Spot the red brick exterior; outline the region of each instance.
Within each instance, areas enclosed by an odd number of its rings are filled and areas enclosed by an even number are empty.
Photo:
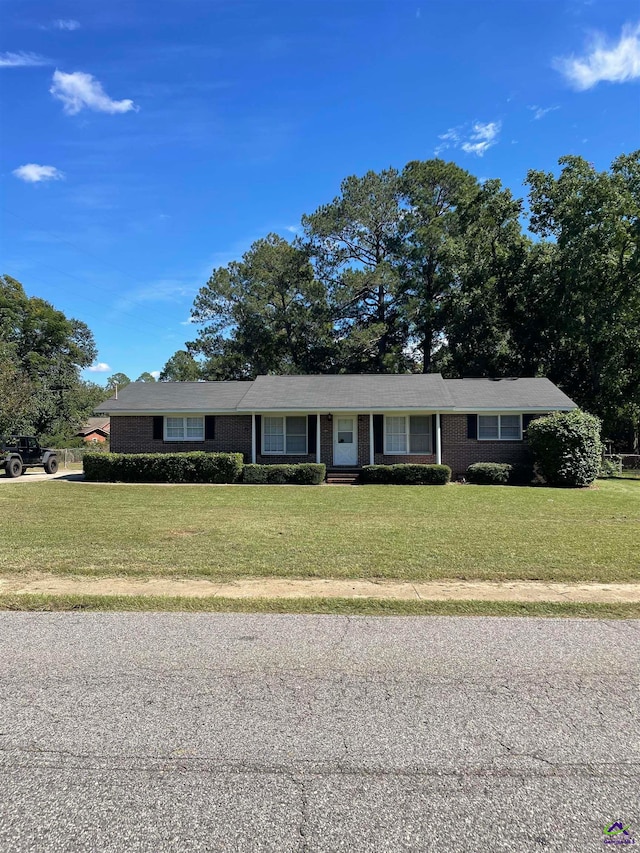
[[[111,440],[110,445],[112,452],[125,453],[169,453],[195,451],[220,452],[238,452],[244,455],[245,462],[251,462],[251,415],[215,415],[215,439],[202,441],[166,441],[153,439],[153,416],[132,416],[112,415],[111,420]]]
[[[251,461],[251,415],[215,415],[215,439],[197,442],[167,441],[153,439],[153,417],[113,415],[111,419],[111,451],[123,453],[153,453],[184,452],[197,450],[211,452],[241,452],[246,463]],[[530,455],[526,441],[483,441],[467,438],[467,415],[443,414],[441,418],[442,462],[450,466],[455,477],[463,475],[470,464],[481,461],[518,463],[529,461]],[[320,437],[321,462],[333,468],[333,420],[323,413],[320,420]],[[369,415],[358,414],[357,419],[358,445],[358,466],[369,465]],[[435,452],[426,456],[375,454],[375,464],[397,464],[402,463],[435,464]],[[257,462],[261,464],[284,464],[316,461],[316,453],[301,455],[257,455]]]
[[[467,415],[453,414],[442,414],[441,418],[442,462],[451,467],[454,477],[461,477],[471,463],[482,462],[524,463],[530,460],[530,452],[526,440],[514,441],[490,441],[467,438]]]

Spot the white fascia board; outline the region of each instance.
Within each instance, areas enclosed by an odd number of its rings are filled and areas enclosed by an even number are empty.
[[[193,415],[197,416],[212,415],[234,415],[241,414],[249,416],[252,412],[239,412],[234,409],[217,410],[209,409],[198,409],[186,408],[184,409],[140,410],[127,410],[107,411],[110,417],[125,416],[178,416]]]
[[[502,407],[498,408],[494,407],[488,408],[484,407],[464,408],[456,408],[451,411],[456,414],[471,414],[484,413],[488,414],[515,413],[547,413],[555,411],[560,411],[562,412],[579,408],[575,406],[521,406],[514,407]],[[441,410],[446,412],[448,410]]]

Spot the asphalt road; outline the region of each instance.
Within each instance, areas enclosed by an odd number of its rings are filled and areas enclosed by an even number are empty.
[[[473,851],[603,850],[603,825],[620,818],[640,845],[640,622],[479,618],[408,618],[155,614],[0,614],[0,851],[180,851]]]

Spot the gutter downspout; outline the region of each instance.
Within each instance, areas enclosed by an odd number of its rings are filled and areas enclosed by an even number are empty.
[[[436,464],[442,464],[441,441],[441,419],[440,414],[438,411],[436,414]]]

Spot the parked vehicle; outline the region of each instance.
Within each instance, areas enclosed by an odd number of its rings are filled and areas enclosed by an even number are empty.
[[[6,476],[12,478],[20,477],[25,469],[35,467],[43,467],[46,474],[55,474],[58,469],[56,450],[41,448],[37,438],[30,436],[9,436],[0,438],[0,469],[4,469]]]

